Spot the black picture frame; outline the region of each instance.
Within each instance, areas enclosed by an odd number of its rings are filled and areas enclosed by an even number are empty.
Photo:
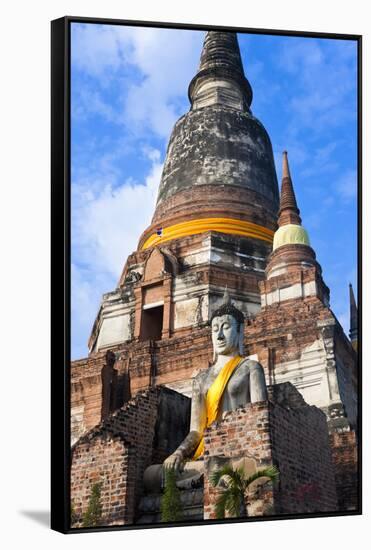
[[[71,277],[70,269],[71,261],[71,194],[70,190],[71,170],[71,105],[70,96],[71,74],[71,44],[70,29],[72,23],[82,23],[178,29],[228,31],[242,33],[341,39],[357,41],[358,63],[357,83],[358,121],[357,131],[358,149],[358,205],[357,209],[358,223],[358,338],[359,342],[358,363],[359,396],[358,407],[359,437],[358,445],[359,459],[358,479],[359,485],[358,510],[343,512],[313,513],[305,515],[285,515],[284,519],[303,519],[307,517],[325,517],[362,514],[362,364],[362,35],[262,29],[158,22],[67,16],[51,21],[51,228],[51,382],[51,528],[63,533],[156,528],[228,522],[280,520],[283,516],[256,517],[244,519],[210,520],[169,524],[133,525],[70,529],[70,463],[71,459],[70,438],[70,355]]]

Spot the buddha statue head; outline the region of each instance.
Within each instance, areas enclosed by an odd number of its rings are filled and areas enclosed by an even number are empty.
[[[244,318],[243,313],[232,304],[227,288],[224,294],[222,305],[213,312],[210,322],[211,326],[212,338],[214,354],[214,360],[216,360],[218,355],[243,355],[243,332]]]

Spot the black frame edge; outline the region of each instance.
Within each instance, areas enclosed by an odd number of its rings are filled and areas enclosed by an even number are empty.
[[[124,19],[76,16],[66,16],[65,18],[70,23],[100,24],[148,27],[164,28],[205,31],[212,30],[228,31],[233,32],[253,34],[263,34],[285,36],[300,36],[314,38],[328,38],[342,40],[356,40],[360,39],[362,35],[356,34],[334,33],[323,31],[302,31],[283,29],[271,29],[233,26],[189,23],[160,22],[156,21],[128,20]]]
[[[69,389],[70,323],[70,311],[69,242],[70,222],[69,199],[69,135],[70,127],[69,90],[69,42],[67,17],[51,21],[51,517],[51,528],[64,534],[69,530],[70,504],[69,494],[70,432],[69,411],[70,403]]]
[[[357,451],[358,455],[358,498],[359,514],[363,515],[363,488],[362,484],[363,480],[363,413],[362,409],[363,399],[362,383],[363,367],[363,354],[362,309],[363,259],[362,255],[363,239],[362,231],[363,229],[363,194],[362,189],[363,171],[362,162],[363,156],[362,115],[362,101],[363,95],[362,84],[362,68],[363,64],[362,43],[362,36],[357,37],[357,225],[357,306],[358,340],[357,382],[358,386],[358,409],[357,413],[358,431]]]
[[[358,275],[357,303],[358,307],[358,379],[359,385],[358,398],[362,397],[362,207],[362,35],[307,31],[278,30],[217,25],[189,24],[71,16],[65,16],[51,22],[51,529],[63,533],[106,532],[184,526],[194,526],[265,521],[353,516],[362,514],[362,398],[358,402],[358,432],[359,474],[358,510],[341,512],[312,513],[304,515],[284,515],[259,518],[201,521],[148,525],[103,526],[96,528],[71,529],[70,524],[70,400],[70,227],[70,172],[71,168],[70,139],[71,114],[70,103],[70,23],[87,23],[195,30],[225,30],[242,33],[352,40],[357,42],[358,116],[357,138],[358,144]]]

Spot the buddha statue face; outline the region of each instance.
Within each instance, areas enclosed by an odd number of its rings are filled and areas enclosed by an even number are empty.
[[[239,350],[239,344],[240,336],[239,325],[236,319],[232,315],[226,314],[214,318],[211,325],[212,337],[212,341],[215,355],[235,355]]]

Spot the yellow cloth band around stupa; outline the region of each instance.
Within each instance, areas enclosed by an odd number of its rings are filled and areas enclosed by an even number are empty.
[[[208,427],[218,419],[224,391],[229,380],[234,371],[240,363],[243,358],[239,356],[234,357],[227,362],[221,370],[207,392],[206,397],[206,427]],[[204,454],[204,438],[203,436],[192,458],[193,461]]]
[[[262,226],[254,223],[232,218],[222,218],[217,217],[213,218],[203,218],[179,223],[162,229],[162,235],[153,234],[145,241],[141,247],[143,250],[151,246],[168,241],[179,238],[209,231],[213,231],[255,238],[271,243],[273,242],[273,231]]]
[[[310,246],[309,236],[306,230],[302,226],[293,224],[288,224],[282,226],[275,232],[273,242],[273,251],[280,247],[284,245],[291,244],[302,244]]]

